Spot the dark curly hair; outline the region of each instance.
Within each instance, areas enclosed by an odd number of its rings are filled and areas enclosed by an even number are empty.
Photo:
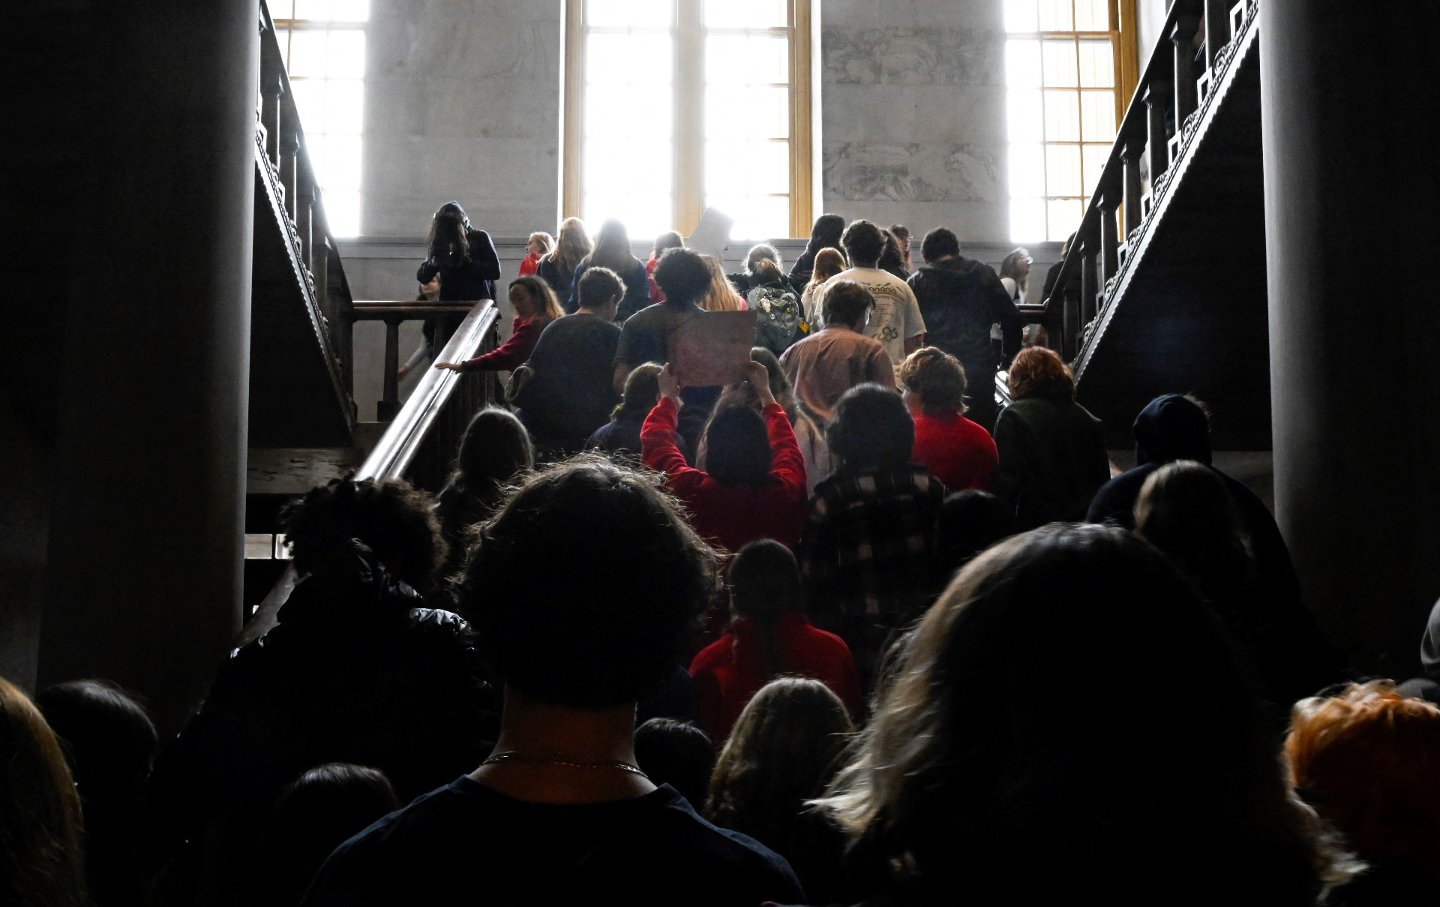
[[[925,413],[937,417],[964,411],[967,382],[963,367],[956,357],[933,346],[919,348],[909,355],[901,365],[899,379],[904,388],[917,396]]]
[[[614,464],[599,455],[580,455],[533,475],[481,529],[464,581],[459,606],[477,630],[480,647],[510,687],[535,701],[572,708],[603,709],[638,700],[660,686],[673,671],[716,586],[715,553],[687,523],[680,505],[657,486],[658,477]]]
[[[886,469],[899,469],[910,463],[914,444],[914,423],[900,396],[890,389],[876,383],[863,383],[847,391],[837,403],[834,418],[826,430],[827,444],[833,456],[840,461],[837,472],[847,474]]]
[[[312,489],[301,499],[288,505],[281,515],[296,570],[302,574],[321,572],[341,559],[349,559],[348,541],[355,538],[364,543],[392,573],[418,590],[425,591],[431,588],[446,551],[438,522],[431,510],[431,497],[403,480],[341,480]]]

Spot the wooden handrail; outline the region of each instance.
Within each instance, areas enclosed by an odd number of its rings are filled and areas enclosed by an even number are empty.
[[[1098,316],[1104,288],[1113,286],[1127,266],[1137,238],[1144,233],[1155,195],[1164,189],[1167,174],[1184,145],[1187,121],[1206,100],[1205,87],[1213,89],[1218,73],[1230,61],[1227,52],[1235,44],[1236,24],[1242,27],[1249,22],[1247,15],[1258,0],[1173,0],[1159,40],[1141,74],[1091,198],[1076,230],[1076,237],[1060,269],[1051,298],[1044,300],[1045,322],[1059,328],[1055,344],[1067,362],[1078,358],[1085,340],[1081,331]],[[1199,72],[1195,72],[1193,41],[1202,15],[1205,20],[1205,57]],[[1144,192],[1140,172],[1142,158],[1149,162],[1149,193]],[[1066,288],[1081,285],[1080,298],[1073,298]],[[1123,209],[1123,230],[1115,222]]]
[[[266,4],[260,0],[260,101],[258,130],[265,134],[263,159],[267,161],[284,193],[283,204],[296,256],[304,265],[310,290],[326,324],[325,336],[332,356],[340,360],[347,392],[353,392],[353,368],[348,316],[351,299],[349,286],[328,221],[323,198],[308,151],[308,146],[277,39],[274,23]]]
[[[494,396],[493,374],[481,372],[458,373],[445,370],[428,370],[399,413],[354,476],[355,481],[406,478],[419,487],[436,490],[448,468],[472,414]],[[492,300],[483,300],[473,306],[440,355],[456,359],[471,358],[495,341],[498,312]],[[246,624],[236,644],[240,646],[260,637],[276,625],[280,607],[288,600],[297,579],[289,564]]]
[[[464,314],[481,302],[492,302],[487,300],[440,302],[395,300],[365,300],[352,302],[348,316],[351,321],[383,321],[386,327],[382,399],[377,403],[377,418],[383,422],[392,421],[399,408],[399,327],[404,321],[421,319],[438,314]]]

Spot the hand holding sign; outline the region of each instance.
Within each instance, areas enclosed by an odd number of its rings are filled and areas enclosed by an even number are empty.
[[[746,380],[755,331],[755,313],[747,311],[699,313],[681,323],[670,337],[669,348],[670,365],[679,384],[684,387],[717,386]]]

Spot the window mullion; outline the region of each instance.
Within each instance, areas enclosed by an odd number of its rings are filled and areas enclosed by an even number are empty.
[[[704,205],[704,110],[705,88],[704,38],[702,0],[676,0],[674,123],[675,129],[674,203],[676,228],[688,235],[698,226]]]

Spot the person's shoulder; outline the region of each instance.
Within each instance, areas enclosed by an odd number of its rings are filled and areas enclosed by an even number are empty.
[[[720,665],[730,660],[733,651],[734,639],[733,633],[727,630],[722,636],[704,647],[695,655],[690,664],[690,672],[693,677],[712,672]]]
[[[744,834],[717,826],[700,816],[682,795],[665,785],[651,795],[662,811],[664,827],[658,829],[676,850],[668,858],[680,873],[721,882],[735,894],[746,889],[761,900],[774,900],[800,895],[799,883],[787,861],[766,846]]]
[[[467,830],[483,825],[480,785],[464,776],[451,783],[421,796],[402,809],[386,815],[339,846],[324,863],[303,903],[307,907],[389,903],[402,891],[408,890],[417,864],[443,865],[463,850]],[[435,870],[432,880],[444,870]]]

